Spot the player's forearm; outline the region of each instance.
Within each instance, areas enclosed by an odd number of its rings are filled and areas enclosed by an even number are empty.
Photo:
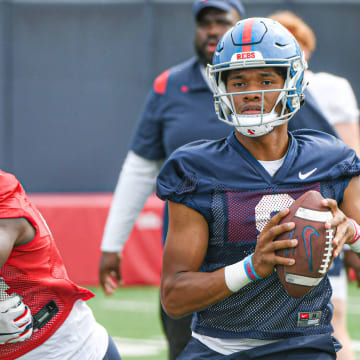
[[[224,272],[224,267],[214,272],[186,272],[180,273],[174,278],[162,278],[161,291],[162,303],[164,308],[168,315],[175,318],[185,316],[185,315],[205,308],[222,300],[232,294],[225,283]]]
[[[142,158],[130,151],[125,161],[116,187],[112,204],[110,210],[105,228],[104,235],[101,247],[102,251],[111,252],[118,252],[122,249],[145,202],[150,194],[154,191],[156,183],[156,177],[159,171],[161,162],[155,161]]]

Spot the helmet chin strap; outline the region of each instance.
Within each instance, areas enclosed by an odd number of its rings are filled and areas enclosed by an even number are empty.
[[[262,125],[251,128],[239,127],[235,127],[238,132],[244,136],[253,138],[262,136],[267,134],[271,132],[274,128],[273,126],[269,125]]]
[[[235,126],[236,130],[241,134],[248,137],[259,137],[267,134],[271,132],[274,128],[274,127],[283,123],[280,119],[277,123],[278,116],[279,117],[275,110],[271,112],[266,114],[254,115],[248,115],[232,114],[231,117],[234,124],[242,123],[243,124],[250,123],[250,124],[254,122],[254,119],[259,119],[259,123],[266,123],[259,125],[253,125],[245,126],[247,125],[239,126]],[[271,125],[267,123],[271,122]]]

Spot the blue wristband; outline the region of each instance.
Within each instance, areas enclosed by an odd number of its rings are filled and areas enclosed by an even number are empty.
[[[248,277],[251,281],[255,281],[258,280],[263,279],[263,278],[257,275],[254,269],[252,262],[252,255],[254,254],[251,254],[244,259],[244,266],[245,272]]]

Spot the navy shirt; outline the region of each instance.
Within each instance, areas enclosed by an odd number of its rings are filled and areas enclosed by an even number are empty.
[[[202,139],[218,139],[227,135],[234,129],[219,120],[215,114],[213,96],[200,71],[200,64],[196,58],[191,59],[164,72],[154,82],[153,88],[148,96],[130,148],[137,154],[147,159],[154,160],[166,159],[177,148],[192,141]]]
[[[334,198],[341,204],[344,192],[351,178],[360,174],[360,161],[355,152],[338,139],[325,133],[311,130],[299,130],[289,133],[290,145],[283,164],[272,178],[265,169],[237,140],[234,134],[216,141],[198,141],[184,146],[175,151],[164,165],[159,175],[157,183],[157,194],[161,199],[181,203],[195,210],[203,215],[209,226],[209,241],[206,255],[200,270],[210,272],[241,260],[254,252],[258,236],[275,212],[291,205],[300,196],[309,190],[317,190],[326,198]],[[332,308],[330,303],[331,289],[327,276],[312,291],[302,298],[294,299],[287,294],[275,273],[267,277],[249,284],[227,298],[195,314],[192,326],[194,332],[214,337],[235,338],[279,339],[297,336],[329,333],[333,330],[330,323]],[[318,324],[310,323],[305,325],[299,322],[299,314],[304,313],[320,312],[321,316]],[[312,172],[305,180],[300,173]]]

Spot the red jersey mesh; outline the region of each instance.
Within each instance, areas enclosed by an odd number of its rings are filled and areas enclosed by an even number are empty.
[[[6,262],[0,269],[0,274],[7,286],[2,282],[2,289],[6,289],[7,294],[16,293],[23,297],[23,302],[28,305],[33,316],[51,301],[55,301],[59,311],[40,329],[35,330],[30,338],[23,342],[14,344],[0,345],[0,360],[11,360],[19,357],[45,342],[64,322],[72,308],[75,301],[79,299],[86,300],[94,296],[89,290],[79,287],[69,279],[60,255],[45,221],[41,215],[28,199],[23,189],[14,176],[0,171],[0,218],[25,218],[32,224],[36,231],[35,237],[27,244],[14,247]]]

